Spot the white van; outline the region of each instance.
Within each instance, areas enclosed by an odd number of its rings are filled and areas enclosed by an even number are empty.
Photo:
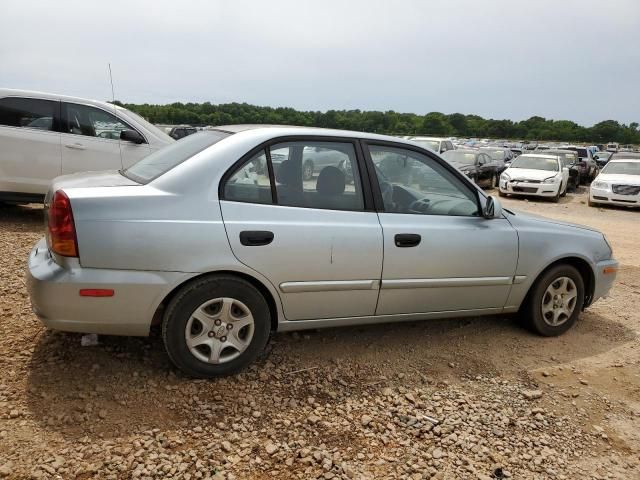
[[[60,175],[78,172],[127,168],[152,152],[175,141],[162,131],[131,111],[105,102],[38,92],[4,89],[0,89],[0,201],[27,202],[42,201],[52,179]]]

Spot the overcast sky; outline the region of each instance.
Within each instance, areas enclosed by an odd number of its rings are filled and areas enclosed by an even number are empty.
[[[44,1],[16,0],[3,3],[0,19],[0,87],[32,89],[106,100],[112,98],[106,64],[111,61],[117,99],[127,102],[169,103],[174,101],[247,102],[253,104],[315,110],[340,109],[391,110],[423,114],[430,111],[473,113],[489,118],[523,119],[536,115],[589,125],[601,120],[640,121],[640,0],[376,0],[164,1]]]

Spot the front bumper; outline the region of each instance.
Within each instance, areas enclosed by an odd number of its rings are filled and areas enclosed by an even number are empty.
[[[589,198],[592,203],[610,204],[614,205],[632,207],[640,207],[640,194],[634,195],[623,195],[614,193],[610,190],[597,188],[591,186],[589,190]]]
[[[599,299],[607,296],[615,281],[619,265],[615,259],[611,259],[609,260],[601,261],[596,264],[595,273],[595,281],[593,297],[590,303],[592,303]]]
[[[555,197],[558,193],[560,187],[560,183],[553,184],[533,183],[524,181],[512,180],[506,181],[501,178],[499,185],[500,192],[513,195],[527,195],[547,197]]]
[[[27,284],[33,310],[44,325],[51,329],[64,331],[116,335],[148,335],[153,316],[158,306],[174,286],[189,278],[189,274],[174,272],[153,272],[126,270],[114,270],[87,268],[76,265],[64,267],[55,262],[48,249],[44,238],[35,245],[30,254],[28,262]],[[79,289],[114,289],[114,297],[88,297],[80,296]]]

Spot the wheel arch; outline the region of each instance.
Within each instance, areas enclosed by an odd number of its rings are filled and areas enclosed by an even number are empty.
[[[278,326],[279,316],[279,311],[274,296],[267,286],[260,280],[246,273],[232,270],[219,270],[217,271],[212,271],[199,274],[188,279],[175,286],[168,294],[166,294],[155,310],[152,320],[151,325],[154,326],[161,324],[164,313],[167,306],[175,296],[182,288],[191,283],[206,277],[222,275],[228,275],[237,277],[246,281],[252,285],[261,293],[268,305],[271,319],[271,327],[272,331],[276,331]]]
[[[583,306],[583,310],[589,306],[592,302],[595,288],[595,273],[588,261],[583,258],[575,256],[570,256],[557,259],[550,263],[537,274],[534,281],[531,284],[521,305],[526,305],[539,279],[550,269],[562,264],[570,265],[577,269],[584,281],[585,293],[585,297]]]

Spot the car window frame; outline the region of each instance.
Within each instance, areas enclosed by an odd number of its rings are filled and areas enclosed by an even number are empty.
[[[51,102],[55,103],[52,128],[51,130],[44,130],[36,127],[20,126],[16,126],[0,124],[0,127],[7,128],[22,129],[26,129],[29,131],[35,131],[43,133],[54,133],[58,134],[62,133],[62,127],[61,100],[57,99],[43,98],[25,95],[7,95],[0,98],[0,100],[9,99],[17,99],[41,101]]]
[[[119,139],[114,139],[95,136],[84,135],[72,133],[68,131],[67,105],[77,105],[96,109],[113,116],[121,123],[128,127],[128,129],[136,132],[145,140],[139,145],[150,144],[145,134],[144,133],[132,126],[129,122],[118,116],[115,107],[113,111],[88,103],[62,100],[60,102],[60,133],[77,137],[97,139],[103,141],[122,141]]]
[[[459,179],[464,188],[468,189],[475,199],[478,210],[478,216],[463,216],[463,218],[483,218],[481,214],[483,207],[478,188],[471,184],[468,178],[460,171],[438,155],[427,150],[414,145],[383,140],[373,139],[360,139],[362,147],[369,180],[372,191],[375,208],[378,213],[390,213],[404,215],[413,215],[426,217],[431,216],[427,214],[404,212],[406,213],[392,212],[387,212],[385,208],[381,191],[372,157],[370,153],[369,146],[385,147],[409,150],[423,155],[435,162]],[[458,216],[443,215],[447,217],[456,217]]]
[[[288,135],[275,137],[261,143],[250,150],[228,168],[220,179],[218,186],[218,198],[222,201],[288,208],[297,208],[311,210],[327,210],[341,212],[372,212],[376,211],[371,181],[367,172],[367,165],[359,138],[351,137],[317,135]],[[311,142],[334,143],[349,143],[353,145],[363,198],[363,208],[350,210],[300,206],[282,205],[278,203],[276,181],[272,163],[270,147],[277,144],[288,142]],[[267,163],[272,196],[272,204],[260,204],[250,201],[226,199],[224,194],[226,182],[248,161],[260,150],[265,150],[267,158]]]

